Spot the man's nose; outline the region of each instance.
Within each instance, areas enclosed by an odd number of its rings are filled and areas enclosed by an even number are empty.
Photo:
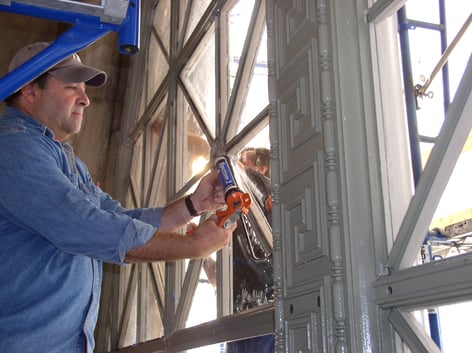
[[[85,92],[84,90],[80,96],[79,95],[78,103],[83,106],[86,107],[88,107],[90,105],[90,101],[89,98]]]

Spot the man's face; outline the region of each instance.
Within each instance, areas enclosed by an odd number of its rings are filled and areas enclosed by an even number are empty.
[[[256,165],[254,162],[256,155],[255,157],[255,152],[251,150],[247,150],[242,154],[240,159],[243,164],[247,167],[261,174],[265,174],[268,169],[268,166],[262,165]]]
[[[79,132],[81,127],[84,109],[90,104],[89,99],[85,92],[85,83],[68,83],[49,75],[45,89],[34,85],[34,95],[30,98],[31,106],[30,104],[31,111],[27,112],[34,118],[38,120],[53,131],[57,140],[62,141],[74,134]]]

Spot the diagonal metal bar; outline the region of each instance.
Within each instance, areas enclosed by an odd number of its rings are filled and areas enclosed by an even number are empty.
[[[159,313],[161,318],[165,317],[164,316],[165,289],[165,283],[163,274],[160,267],[162,265],[159,263],[148,263],[148,266],[150,273],[152,287],[156,300]]]
[[[122,311],[122,315],[120,319],[118,335],[118,342],[119,346],[123,346],[127,330],[127,327],[130,321],[131,310],[132,308],[132,303],[134,300],[136,293],[136,287],[137,281],[136,268],[137,264],[132,264],[130,270],[131,272],[129,276],[127,289],[126,294],[124,300],[124,307]]]
[[[188,265],[185,275],[184,281],[178,303],[176,313],[176,323],[175,325],[177,329],[185,328],[185,324],[187,320],[190,311],[194,296],[198,283],[199,276],[203,261],[203,259],[199,259],[197,260],[191,260]]]
[[[397,271],[411,266],[426,235],[430,223],[441,197],[471,129],[472,123],[471,117],[472,113],[472,58],[470,58],[453,102],[449,106],[443,126],[416,188],[416,192],[411,201],[387,262],[387,267],[392,271]]]
[[[419,353],[440,353],[440,351],[429,335],[427,334],[425,330],[417,321],[411,313],[407,313],[394,309],[389,316],[389,320],[396,331],[406,343],[412,352]]]

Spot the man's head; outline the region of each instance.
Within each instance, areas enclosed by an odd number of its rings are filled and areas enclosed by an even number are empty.
[[[242,164],[251,169],[263,175],[270,177],[270,150],[267,148],[262,148],[250,147],[242,150],[239,155],[239,160]]]
[[[102,86],[106,81],[106,73],[93,67],[83,65],[78,55],[74,54],[60,62],[43,74],[24,86],[17,92],[6,100],[7,105],[11,105],[29,115],[51,129],[59,140],[63,140],[80,130],[84,110],[90,102],[85,92],[85,85],[97,87]],[[14,56],[9,66],[11,72],[50,45],[45,42],[39,42],[21,48]]]
[[[47,73],[66,82],[77,83],[84,82],[87,86],[100,87],[106,82],[107,76],[105,72],[89,66],[83,65],[80,58],[77,54],[73,54],[60,62],[50,69],[49,69]],[[9,73],[39,53],[50,45],[50,42],[36,42],[22,47],[14,56],[9,65]]]

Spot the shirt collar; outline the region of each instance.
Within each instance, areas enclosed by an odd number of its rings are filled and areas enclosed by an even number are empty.
[[[3,113],[3,117],[13,119],[17,121],[21,124],[27,127],[34,129],[51,138],[54,139],[54,134],[52,130],[29,115],[21,111],[16,108],[10,106],[6,106]]]

